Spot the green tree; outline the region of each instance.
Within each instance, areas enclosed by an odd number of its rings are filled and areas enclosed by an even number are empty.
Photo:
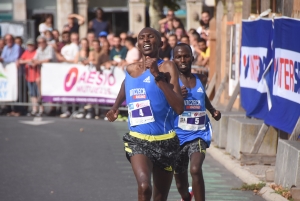
[[[159,26],[158,21],[163,18],[163,7],[166,6],[170,9],[175,11],[179,9],[180,7],[178,3],[181,0],[147,0],[148,6],[149,4],[149,9],[150,25],[151,27],[157,29],[158,31],[160,27]]]

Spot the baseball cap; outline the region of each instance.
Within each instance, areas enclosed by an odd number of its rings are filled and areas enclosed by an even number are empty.
[[[107,37],[107,35],[108,35],[106,31],[102,31],[99,33],[99,37]]]
[[[26,43],[26,45],[35,45],[35,41],[32,39],[28,39]]]

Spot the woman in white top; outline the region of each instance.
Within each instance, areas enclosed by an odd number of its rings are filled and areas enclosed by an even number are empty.
[[[53,30],[52,24],[53,22],[53,16],[50,14],[49,14],[45,16],[45,21],[39,25],[39,31],[42,36],[44,36],[44,32],[48,30],[51,31]]]

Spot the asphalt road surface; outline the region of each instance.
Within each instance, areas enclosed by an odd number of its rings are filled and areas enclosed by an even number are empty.
[[[24,117],[17,118],[7,117],[0,117],[0,201],[132,201],[137,200],[137,191],[136,182],[129,163],[126,158],[123,149],[122,136],[127,130],[127,123],[119,122],[111,123],[100,120],[81,120],[50,118],[36,119]],[[231,189],[242,186],[242,182],[211,157],[207,155],[203,168],[205,180],[207,201],[220,201],[224,200],[237,201],[264,201],[261,197],[249,192],[233,190]],[[181,200],[173,181],[168,200],[173,201]]]

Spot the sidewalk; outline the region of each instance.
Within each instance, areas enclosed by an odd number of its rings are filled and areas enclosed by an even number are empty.
[[[226,153],[224,149],[219,149],[217,148],[212,144],[210,148],[207,151],[212,157],[224,166],[227,170],[231,172],[237,177],[245,183],[250,184],[255,184],[261,182],[265,182],[264,174],[267,169],[274,168],[274,166],[254,165],[256,166],[241,166],[239,161],[235,159],[231,156],[227,154]],[[257,194],[260,194],[265,200],[270,201],[289,201],[280,195],[275,193],[273,189],[269,187],[270,183],[266,183],[266,187],[262,188],[260,192]]]

